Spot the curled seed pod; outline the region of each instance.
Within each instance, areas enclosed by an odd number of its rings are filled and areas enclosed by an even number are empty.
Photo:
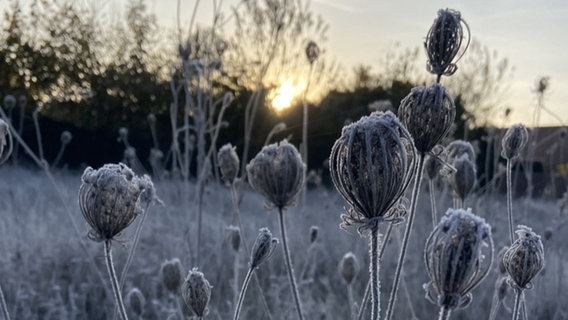
[[[471,292],[489,273],[493,258],[493,243],[491,235],[491,227],[481,218],[468,211],[461,209],[449,209],[446,214],[428,237],[426,244],[424,257],[426,265],[426,269],[430,279],[430,283],[423,285],[427,293],[426,297],[434,304],[451,309],[467,307],[472,298]]]
[[[317,44],[313,41],[309,41],[309,42],[306,47],[306,56],[310,64],[312,64],[316,61],[319,56],[320,52],[320,50]]]
[[[287,207],[292,205],[295,198],[300,191],[304,183],[306,166],[304,164],[296,147],[284,140],[279,143],[271,144],[263,147],[261,151],[252,159],[246,167],[249,182],[254,189],[265,197],[269,205],[271,205],[281,208]]]
[[[144,190],[146,184],[144,180],[136,176],[130,168],[120,162],[119,164],[106,164],[98,170],[88,167],[84,172],[82,176],[82,183],[79,189],[79,205],[83,216],[92,229],[89,233],[89,239],[96,241],[112,240],[119,233],[131,224],[137,216],[143,212],[143,210],[140,205],[140,196]]]
[[[456,170],[454,174],[450,176],[450,184],[452,187],[454,192],[459,198],[463,200],[470,194],[474,187],[476,182],[476,165],[469,158],[466,154],[461,155],[461,156],[454,160],[453,166]]]
[[[199,317],[203,317],[209,312],[207,307],[210,300],[212,287],[205,278],[203,273],[198,271],[197,268],[193,268],[188,274],[181,287],[182,296],[187,306]]]
[[[140,317],[144,310],[144,305],[145,307],[146,300],[144,296],[141,291],[137,288],[132,288],[128,293],[126,297],[126,300],[131,309],[136,316]]]
[[[228,226],[227,228],[228,236],[228,240],[230,244],[232,249],[236,252],[238,252],[240,248],[241,240],[240,234],[240,230],[238,227],[234,226]]]
[[[316,242],[318,238],[319,234],[319,227],[317,226],[311,226],[310,229],[310,243],[312,243],[312,244]]]
[[[533,232],[531,228],[525,226],[519,225],[515,232],[518,237],[504,254],[503,258],[503,262],[511,280],[510,284],[517,289],[530,289],[532,286],[530,282],[544,267],[544,251],[540,236]]]
[[[16,100],[15,96],[11,95],[6,95],[3,100],[3,102],[4,106],[8,109],[11,109],[15,107],[16,105]]]
[[[428,156],[425,161],[424,168],[428,179],[433,180],[437,177],[439,173],[443,166],[441,161],[435,156]]]
[[[222,146],[219,150],[217,156],[219,164],[220,171],[224,180],[228,183],[233,183],[237,176],[239,171],[239,166],[240,162],[238,156],[236,152],[236,148],[229,143]]]
[[[444,75],[449,76],[455,73],[457,69],[456,63],[466,51],[470,41],[470,36],[468,27],[458,11],[447,9],[438,10],[438,15],[428,33],[424,44],[428,57],[427,66],[427,70],[431,73],[439,76]],[[465,25],[467,40],[463,48],[464,29]]]
[[[63,145],[65,145],[71,142],[72,138],[72,133],[66,130],[61,133],[60,140]]]
[[[175,259],[168,260],[161,264],[160,271],[161,279],[162,283],[166,289],[172,293],[178,293],[182,284],[184,280],[183,275],[183,270],[181,262],[178,258],[173,258]]]
[[[357,258],[352,252],[349,252],[344,255],[339,264],[339,272],[342,278],[348,286],[350,285],[356,277],[360,269],[359,262]]]
[[[441,84],[436,83],[428,87],[417,86],[413,88],[409,94],[402,100],[398,112],[398,116],[410,133],[413,138],[416,149],[423,154],[430,152],[433,147],[439,143],[446,137],[450,130],[455,119],[456,111],[454,101],[446,90]]]
[[[522,150],[527,144],[529,135],[527,130],[525,126],[521,124],[515,124],[508,129],[505,134],[501,141],[502,145],[502,150],[501,154],[505,159],[509,160],[513,160],[517,158]]]
[[[269,259],[278,243],[278,239],[272,236],[272,234],[268,228],[261,228],[257,237],[253,245],[251,253],[251,257],[250,268],[252,269],[257,268],[263,263]]]
[[[330,171],[333,183],[338,191],[351,207],[346,214],[342,215],[342,227],[359,223],[363,227],[374,227],[379,221],[388,221],[395,222],[400,220],[400,210],[392,210],[397,206],[412,178],[417,165],[416,154],[411,135],[392,112],[375,112],[368,116],[364,116],[356,122],[343,128],[341,136],[334,144],[330,156]]]

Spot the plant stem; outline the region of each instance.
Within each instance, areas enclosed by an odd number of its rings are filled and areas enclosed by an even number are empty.
[[[0,302],[2,307],[2,311],[4,315],[4,319],[6,320],[10,320],[11,319],[9,314],[3,291],[1,285],[0,287]]]
[[[450,317],[451,311],[452,310],[446,307],[441,307],[439,315],[439,320],[448,320]]]
[[[376,226],[371,229],[370,245],[369,243],[370,251],[369,250],[370,259],[370,272],[371,286],[370,288],[372,301],[371,308],[371,320],[378,320],[380,316],[380,291],[379,268],[380,265],[379,260],[379,237],[378,226]]]
[[[290,284],[292,288],[292,293],[295,301],[296,307],[298,314],[300,320],[303,320],[303,315],[297,287],[295,279],[287,241],[286,231],[282,207],[279,207],[279,219],[280,223],[281,235],[285,257],[287,268]]]
[[[517,289],[516,292],[515,301],[513,311],[513,315],[512,319],[514,320],[518,320],[519,318],[520,313],[521,309],[520,307],[521,301],[522,291],[521,289]]]
[[[348,303],[349,305],[349,319],[353,319],[355,315],[354,316],[353,308],[354,304],[353,291],[352,284],[347,284]]]
[[[435,195],[434,188],[434,183],[433,179],[429,179],[429,190],[431,206],[431,210],[432,218],[433,228],[435,228],[437,224],[437,211]]]
[[[239,268],[239,252],[235,252],[234,262],[233,267],[233,272],[234,280],[233,278],[234,284],[233,282],[234,301],[234,305],[232,306],[236,307],[238,303],[239,295],[239,288],[238,284],[239,276],[238,278]]]
[[[242,286],[239,294],[238,299],[236,306],[234,315],[233,320],[238,320],[240,312],[247,288],[254,270],[253,268],[249,268],[249,269],[246,275]]]
[[[120,315],[122,320],[128,320],[126,310],[122,298],[119,285],[114,267],[111,250],[111,240],[105,240],[104,243],[105,255],[105,259],[111,282],[117,306],[118,306]]]
[[[392,319],[400,279],[407,249],[409,237],[411,232],[415,214],[424,168],[424,163],[425,155],[421,153],[418,160],[418,165],[411,197],[410,211],[408,215],[408,221],[406,226],[401,249],[396,269],[392,288],[389,300],[385,319],[389,320]]]
[[[512,204],[512,176],[511,178],[512,172],[512,162],[509,158],[507,161],[506,170],[507,195],[507,208],[509,224],[509,229],[510,243],[512,244],[514,241],[514,230]]]

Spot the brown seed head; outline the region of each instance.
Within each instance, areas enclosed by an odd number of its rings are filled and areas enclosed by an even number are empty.
[[[455,119],[456,109],[453,100],[446,90],[441,84],[436,83],[428,87],[414,87],[409,94],[401,102],[398,112],[398,116],[410,133],[413,138],[416,149],[423,154],[430,152],[434,146],[441,142],[442,139],[446,137],[450,130]]]
[[[146,301],[144,296],[141,291],[137,288],[132,288],[128,293],[126,297],[126,300],[131,309],[136,316],[140,317],[144,310],[144,308]]]
[[[521,124],[515,124],[508,129],[502,139],[502,150],[501,154],[505,159],[509,160],[513,160],[517,158],[522,150],[526,145],[528,141],[529,134],[525,126]]]
[[[540,236],[533,232],[531,228],[525,226],[519,225],[516,231],[518,238],[505,253],[503,258],[503,262],[511,280],[510,283],[516,289],[529,289],[532,287],[531,280],[544,268],[544,251]]]
[[[356,277],[360,269],[360,266],[357,257],[351,252],[349,252],[344,255],[339,264],[339,272],[346,284],[350,285]]]
[[[193,268],[188,274],[181,287],[182,296],[187,306],[194,312],[196,316],[201,317],[205,316],[208,312],[208,308],[207,308],[211,295],[211,291],[212,287],[205,278],[202,272],[197,271],[197,268]]]
[[[223,178],[225,182],[229,183],[233,183],[237,177],[239,171],[239,167],[240,161],[236,152],[236,148],[229,143],[222,146],[219,150],[217,156],[219,164],[219,168]]]
[[[259,266],[270,258],[275,248],[278,243],[278,239],[273,237],[271,233],[268,228],[261,228],[257,237],[253,245],[251,253],[250,269],[258,268]]]
[[[144,180],[136,176],[130,168],[120,162],[119,164],[107,164],[97,170],[89,167],[85,170],[82,176],[82,183],[79,189],[79,205],[83,216],[92,229],[89,233],[89,238],[95,241],[102,241],[111,240],[118,234],[131,224],[137,216],[143,212],[140,203],[140,196],[144,190],[146,184]]]
[[[183,270],[181,262],[178,258],[173,258],[175,259],[165,261],[161,266],[160,271],[161,279],[163,284],[166,289],[172,293],[178,293],[182,284],[184,280],[183,275]]]

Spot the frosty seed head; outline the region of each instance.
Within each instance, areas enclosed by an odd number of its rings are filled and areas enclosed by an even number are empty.
[[[360,266],[357,257],[351,252],[349,252],[344,255],[339,264],[339,272],[342,278],[348,286],[350,285],[356,277],[360,269]]]
[[[304,183],[306,166],[304,164],[296,147],[284,140],[279,143],[271,144],[263,147],[261,151],[252,159],[246,167],[249,182],[252,187],[266,198],[268,205],[272,205],[279,208],[284,208],[292,205],[297,195],[300,191]]]
[[[160,269],[160,274],[162,283],[166,289],[172,293],[178,293],[182,284],[184,280],[183,275],[183,270],[181,262],[178,258],[173,258],[175,259],[168,260],[162,263]]]
[[[95,241],[102,241],[111,240],[118,234],[131,224],[138,215],[143,211],[140,205],[140,196],[144,190],[146,184],[143,179],[137,177],[131,169],[122,163],[117,164],[107,164],[96,170],[90,167],[85,170],[82,176],[82,183],[79,189],[79,205],[83,216],[92,229],[89,233],[89,238]]]
[[[319,227],[317,226],[311,226],[310,229],[310,243],[312,244],[316,242],[318,238],[319,234]]]
[[[196,316],[201,317],[205,316],[208,312],[208,308],[207,308],[211,295],[211,291],[212,287],[205,278],[203,273],[198,271],[197,268],[193,268],[188,274],[181,288],[182,296],[187,306],[194,312]]]
[[[456,196],[462,200],[463,200],[470,194],[474,187],[476,182],[476,166],[474,162],[472,162],[466,154],[462,154],[462,155],[453,161],[453,166],[456,170],[454,174],[449,177],[450,183]]]
[[[132,288],[128,293],[126,297],[126,301],[132,311],[136,316],[140,317],[144,310],[144,308],[146,301],[144,296],[141,291],[137,288]]]
[[[411,135],[391,111],[383,112],[375,112],[343,128],[341,136],[334,144],[329,159],[331,178],[337,190],[351,207],[346,214],[342,215],[342,226],[358,224],[362,227],[376,227],[380,221],[388,221],[393,222],[400,221],[402,212],[398,205],[416,169],[416,150],[412,141]]]
[[[320,52],[320,49],[317,44],[313,41],[309,41],[309,42],[306,47],[306,56],[308,60],[309,63],[312,64],[316,61],[319,56]]]
[[[413,138],[416,149],[423,154],[430,152],[433,147],[439,143],[446,137],[450,130],[455,118],[456,110],[453,100],[446,90],[441,84],[436,83],[428,87],[414,87],[411,91],[401,102],[398,112],[398,116],[410,133]]]
[[[231,246],[232,249],[236,252],[238,252],[240,248],[241,240],[240,233],[240,229],[237,227],[232,225],[227,227],[228,237],[228,241]]]
[[[527,130],[525,126],[521,124],[515,124],[508,129],[505,134],[501,141],[502,145],[502,150],[501,154],[505,159],[509,160],[513,160],[519,157],[520,153],[527,144],[529,135]]]
[[[257,237],[253,245],[251,253],[251,257],[250,268],[252,269],[257,268],[263,263],[269,259],[278,243],[278,239],[273,237],[271,233],[268,228],[261,228]]]
[[[451,309],[466,307],[472,299],[471,292],[485,277],[489,273],[493,258],[493,242],[491,236],[491,228],[483,219],[463,209],[449,209],[427,239],[424,258],[430,282],[424,285],[426,296],[432,303]]]
[[[454,140],[446,146],[444,153],[448,162],[451,163],[457,158],[458,158],[464,154],[472,161],[475,162],[476,158],[476,154],[473,145],[469,142],[462,140]]]
[[[236,152],[236,148],[229,143],[222,146],[219,150],[217,156],[219,164],[220,171],[225,182],[229,183],[233,183],[237,177],[239,170],[240,161]]]
[[[444,75],[449,76],[455,73],[457,69],[457,62],[465,52],[470,43],[470,36],[468,27],[458,11],[447,9],[438,10],[438,15],[428,33],[424,44],[428,58],[427,65],[427,70],[431,73],[439,76]],[[464,26],[466,32],[465,47],[464,44]]]
[[[62,132],[60,137],[60,141],[62,145],[66,145],[71,142],[72,138],[72,133],[66,130]]]
[[[510,283],[514,288],[520,290],[532,288],[531,282],[534,277],[544,268],[544,251],[540,236],[533,232],[531,228],[525,226],[519,225],[515,232],[518,237],[505,253],[503,257],[503,262],[510,278]]]
[[[16,105],[16,100],[15,96],[11,95],[6,95],[3,100],[3,104],[6,109],[11,109],[15,107]]]

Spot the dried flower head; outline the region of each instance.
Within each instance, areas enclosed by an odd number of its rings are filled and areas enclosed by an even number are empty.
[[[250,268],[252,269],[257,268],[263,263],[269,259],[278,243],[279,242],[277,238],[273,237],[271,233],[268,228],[261,228],[257,237],[253,245],[251,253],[251,257]]]
[[[316,242],[318,238],[319,234],[319,227],[317,226],[311,226],[310,229],[310,243],[312,243],[312,244]]]
[[[237,177],[239,170],[240,161],[236,152],[236,148],[229,143],[222,146],[219,150],[217,156],[219,164],[220,171],[224,180],[228,183],[233,183]]]
[[[65,145],[71,142],[72,138],[72,133],[66,130],[61,133],[60,140],[63,145]]]
[[[520,124],[515,124],[508,129],[505,134],[501,141],[502,145],[502,150],[501,154],[505,159],[509,160],[513,160],[517,158],[522,150],[526,145],[528,141],[529,136],[528,131],[524,125]]]
[[[398,205],[416,169],[416,152],[410,134],[393,113],[388,112],[375,112],[368,116],[364,116],[358,121],[343,128],[341,137],[335,142],[330,154],[330,171],[333,183],[338,191],[351,207],[346,214],[342,215],[342,226],[348,226],[354,224],[359,224],[363,227],[375,227],[381,221],[388,221],[395,222],[401,219]]]
[[[120,162],[119,164],[107,164],[97,170],[89,167],[85,170],[82,176],[82,183],[79,189],[79,205],[83,216],[92,229],[89,233],[89,238],[95,241],[102,241],[111,240],[118,234],[131,224],[138,215],[143,211],[140,205],[140,197],[146,186],[146,182],[142,179],[136,176],[130,168]]]
[[[309,42],[306,47],[306,56],[310,64],[312,64],[316,61],[319,56],[320,52],[320,49],[317,44],[313,41],[309,41]]]
[[[208,308],[207,308],[211,295],[211,291],[212,287],[205,278],[203,273],[198,271],[197,268],[193,268],[188,274],[181,287],[182,296],[187,306],[194,312],[196,316],[201,317],[205,316],[208,312]]]
[[[263,147],[261,151],[252,159],[246,167],[249,182],[254,189],[265,197],[269,205],[281,208],[287,207],[292,205],[296,196],[300,191],[304,183],[306,166],[304,164],[296,147],[284,140],[279,143],[271,144]]]
[[[462,19],[461,14],[457,11],[449,9],[443,9],[438,11],[438,15],[433,24],[428,32],[424,45],[428,56],[427,67],[427,71],[440,77],[443,75],[449,76],[455,73],[457,69],[456,63],[466,51],[470,41],[469,29],[467,23]],[[463,46],[464,42],[464,29],[466,32],[466,37],[465,46]]]
[[[534,277],[544,268],[544,251],[540,236],[533,232],[531,228],[521,225],[520,224],[515,232],[518,237],[504,254],[503,258],[503,262],[511,280],[510,283],[515,289],[529,289],[532,287],[531,282]]]
[[[6,95],[3,100],[4,107],[7,109],[11,109],[15,107],[16,105],[16,100],[15,96],[11,95]]]
[[[442,139],[446,137],[450,130],[454,121],[456,113],[456,109],[453,99],[441,84],[436,83],[428,87],[417,86],[413,88],[409,94],[402,100],[398,112],[398,116],[410,133],[413,138],[416,149],[423,154],[430,152],[434,146],[441,142]]]
[[[145,307],[146,300],[144,296],[141,291],[137,288],[132,288],[128,293],[126,297],[127,304],[131,307],[130,308],[136,316],[140,317],[144,310],[144,305]]]
[[[426,296],[432,303],[451,309],[467,307],[472,298],[471,292],[485,277],[489,273],[493,258],[493,243],[491,235],[491,227],[481,218],[464,209],[449,209],[446,214],[427,239],[424,258],[426,265],[426,269],[430,279],[429,283],[424,285]]]
[[[357,258],[352,252],[349,252],[344,255],[339,264],[339,272],[342,278],[348,286],[350,285],[356,277],[360,269],[359,262]]]
[[[178,258],[173,258],[175,259],[168,260],[162,263],[160,269],[160,274],[162,283],[166,289],[172,293],[178,293],[182,284],[184,280],[183,275],[183,270],[181,262]]]
[[[474,162],[472,162],[466,154],[462,154],[462,155],[453,161],[453,166],[456,170],[455,173],[449,176],[449,181],[456,196],[462,200],[465,200],[468,195],[470,194],[474,187],[476,182],[476,166]]]
[[[232,249],[236,252],[238,252],[240,248],[241,240],[240,233],[240,229],[237,227],[232,225],[227,227],[228,237],[228,241],[231,246]]]
[[[0,119],[0,164],[7,160],[7,159],[10,155],[12,151],[12,137],[11,135],[9,126],[7,122],[6,122],[2,119]],[[6,146],[8,146],[8,150],[5,150]]]

